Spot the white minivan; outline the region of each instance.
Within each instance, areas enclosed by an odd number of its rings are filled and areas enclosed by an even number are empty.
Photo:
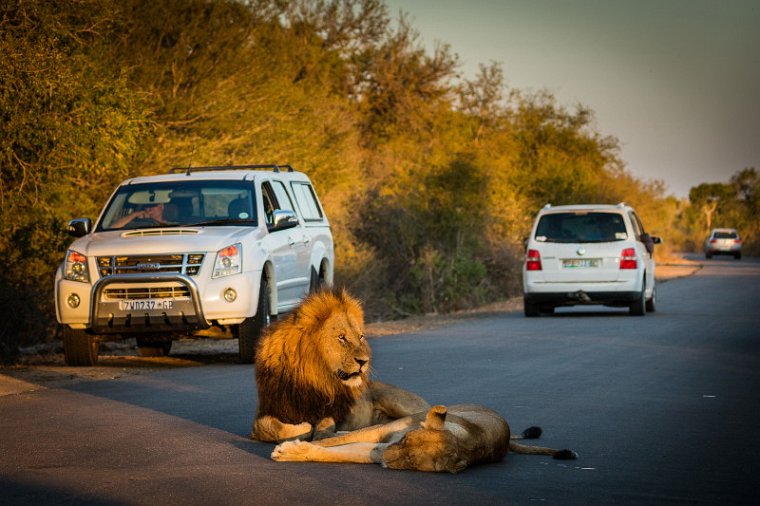
[[[523,265],[524,315],[531,317],[553,312],[557,306],[598,305],[628,307],[630,314],[640,316],[655,311],[656,299],[654,245],[660,243],[661,239],[648,234],[633,208],[622,203],[617,205],[581,205],[545,206],[536,216],[527,244],[525,261]]]
[[[309,177],[285,164],[179,168],[167,174],[127,179],[117,187],[94,224],[87,217],[69,221],[68,232],[77,238],[70,246],[56,274],[55,299],[57,319],[63,326],[64,355],[69,365],[94,365],[98,360],[98,341],[135,337],[141,356],[167,355],[175,338],[217,330],[219,334],[238,338],[241,362],[252,363],[256,343],[262,331],[278,314],[294,309],[308,292],[333,282],[334,254],[330,226]]]

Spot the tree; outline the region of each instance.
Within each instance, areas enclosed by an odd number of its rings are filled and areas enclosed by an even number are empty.
[[[8,264],[22,268],[4,269],[0,274],[0,291],[14,296],[2,302],[13,318],[1,337],[7,350],[14,349],[11,340],[24,341],[24,336],[47,333],[54,315],[50,301],[55,268],[60,261],[64,249],[63,222],[72,215],[92,215],[115,181],[127,173],[130,161],[140,154],[142,140],[150,128],[143,98],[131,92],[121,72],[101,59],[102,33],[108,31],[115,19],[110,2],[101,0],[48,2],[40,0],[5,1],[0,9],[0,163],[2,170],[0,180],[0,253]]]
[[[642,183],[624,169],[617,140],[595,131],[592,111],[580,105],[570,113],[549,92],[530,95],[506,88],[500,64],[484,65],[472,81],[458,76],[458,58],[446,44],[427,52],[405,14],[392,20],[381,0],[65,0],[8,0],[0,5],[0,238],[0,252],[10,265],[25,267],[0,272],[0,291],[15,294],[6,304],[18,318],[0,337],[36,335],[28,325],[54,333],[54,313],[50,305],[53,276],[69,240],[61,231],[66,220],[79,216],[95,216],[116,183],[126,177],[165,171],[172,166],[239,163],[289,163],[310,173],[330,217],[336,244],[336,277],[366,301],[369,317],[461,308],[518,291],[523,241],[537,208],[549,203],[634,201],[664,231],[680,205],[666,198],[659,183]],[[729,185],[734,196],[722,198],[714,216],[756,231],[757,173],[745,168]],[[682,234],[701,218],[688,206],[681,213]]]

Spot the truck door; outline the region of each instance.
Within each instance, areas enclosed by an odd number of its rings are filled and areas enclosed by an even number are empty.
[[[304,240],[305,235],[302,221],[299,216],[299,223],[295,227],[277,231],[271,231],[268,238],[270,242],[272,255],[274,263],[278,296],[278,310],[287,310],[297,305],[307,292],[309,285],[309,253],[307,245]],[[277,180],[273,180],[262,183],[262,193],[266,225],[271,228],[273,211],[280,209],[296,212],[291,198],[282,182]]]

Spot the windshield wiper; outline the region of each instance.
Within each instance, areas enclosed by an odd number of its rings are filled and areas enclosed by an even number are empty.
[[[243,219],[237,218],[233,219],[229,219],[211,220],[188,224],[184,224],[180,226],[187,227],[210,226],[219,226],[245,223],[249,224],[253,224],[252,220],[247,219]]]

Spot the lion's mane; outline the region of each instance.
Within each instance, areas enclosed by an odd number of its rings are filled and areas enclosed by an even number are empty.
[[[352,297],[344,290],[334,291],[322,291],[309,295],[295,311],[271,326],[261,339],[257,349],[255,364],[258,397],[257,418],[270,415],[286,423],[296,424],[305,421],[315,425],[325,417],[331,417],[339,424],[367,389],[367,369],[362,374],[362,381],[359,387],[348,387],[329,366],[325,354],[330,348],[339,346],[334,336],[325,335],[324,325],[331,316],[341,312],[351,321],[358,322],[363,328],[363,312],[360,302]]]

